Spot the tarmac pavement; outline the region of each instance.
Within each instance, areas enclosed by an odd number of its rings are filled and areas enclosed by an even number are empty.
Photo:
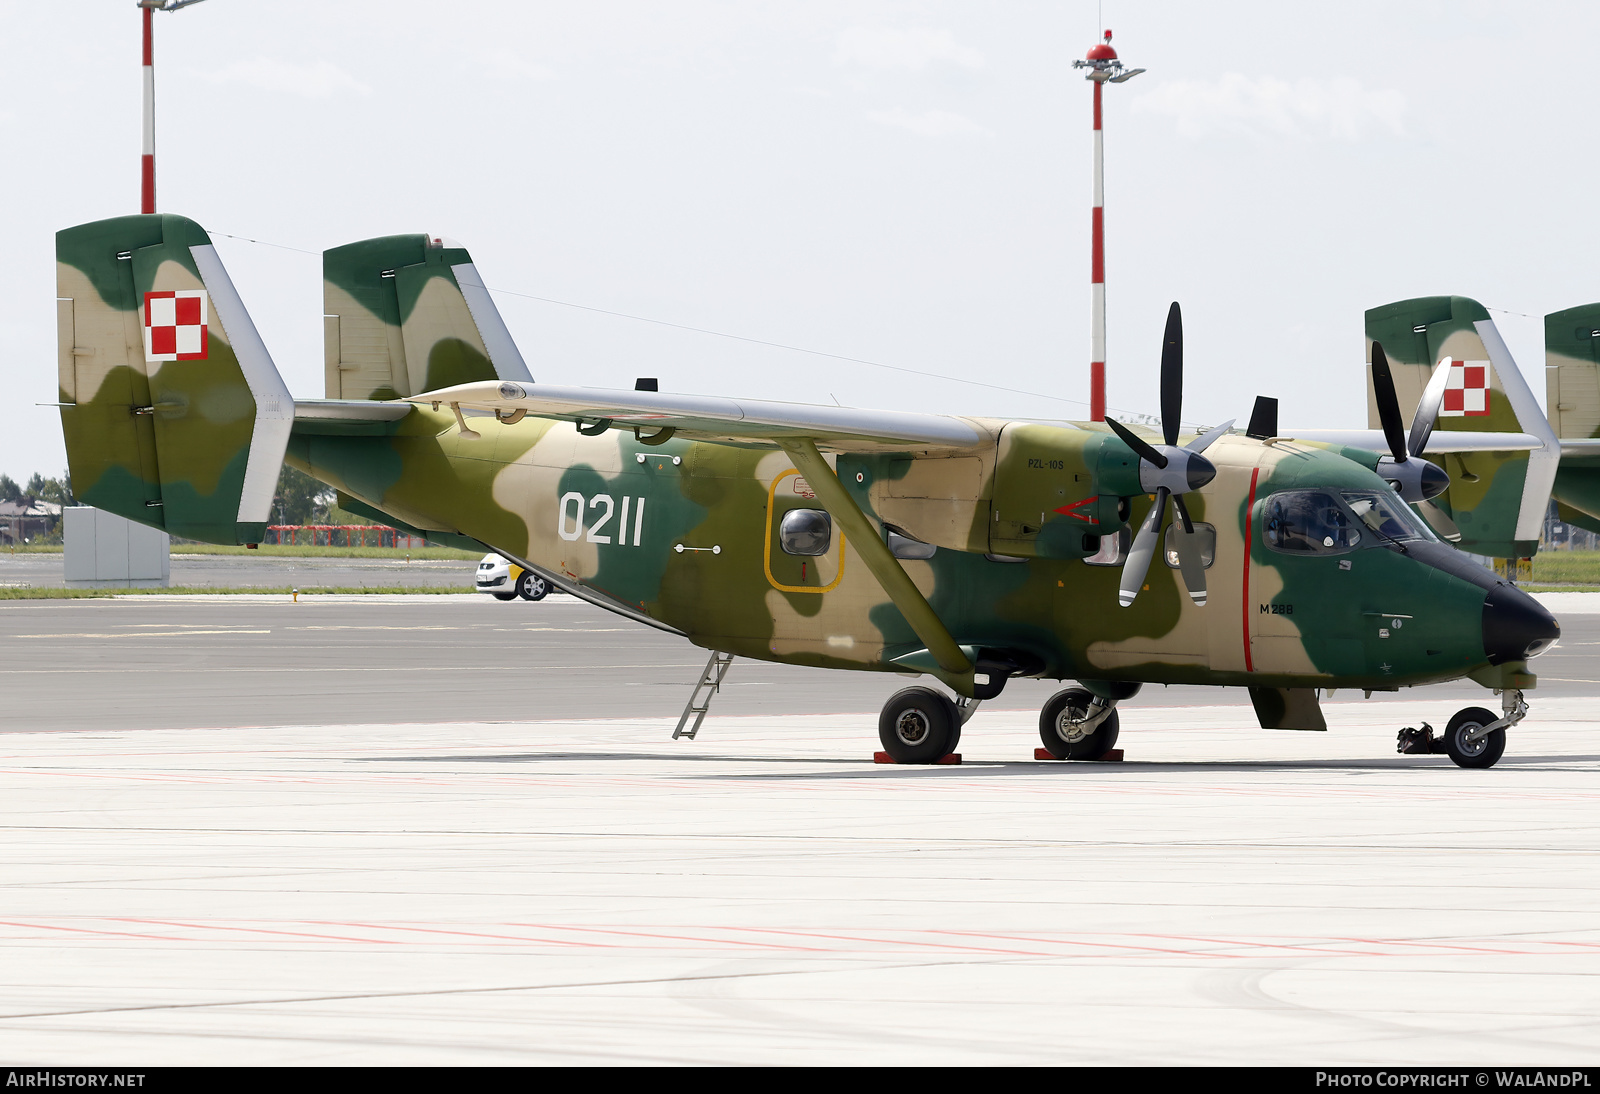
[[[1600,605],[1561,604],[1563,643],[1534,663],[1542,682],[1500,765],[1484,772],[1393,752],[1395,729],[1494,698],[1471,683],[1325,703],[1329,733],[1260,731],[1242,691],[1151,689],[1120,707],[1124,763],[1033,762],[1037,705],[1058,685],[1015,684],[966,726],[959,767],[873,765],[877,705],[905,679],[737,662],[696,741],[669,739],[704,652],[564,597],[504,604],[482,597],[142,597],[0,604],[7,702],[0,739],[0,1058],[13,1065],[679,1063],[1558,1065],[1600,1064],[1600,745],[1595,738]]]

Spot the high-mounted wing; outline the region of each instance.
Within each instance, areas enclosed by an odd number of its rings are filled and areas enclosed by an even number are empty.
[[[775,445],[785,439],[812,438],[825,451],[863,452],[920,448],[961,449],[992,442],[992,433],[972,420],[951,416],[643,391],[628,391],[506,381],[457,385],[411,397],[408,401],[494,412],[504,421],[519,413],[573,422],[589,433],[611,428],[636,430],[644,441],[676,435],[702,440]]]
[[[1546,446],[1544,440],[1531,434],[1518,432],[1493,432],[1439,431],[1432,433],[1427,443],[1429,454],[1540,450]],[[1283,438],[1358,447],[1381,453],[1389,450],[1383,429],[1369,430],[1312,429],[1284,431]]]

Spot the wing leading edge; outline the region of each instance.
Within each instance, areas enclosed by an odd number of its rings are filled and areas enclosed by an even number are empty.
[[[583,427],[633,429],[647,437],[668,429],[692,439],[775,445],[783,439],[813,438],[821,448],[836,451],[875,451],[920,448],[962,449],[993,442],[993,431],[975,420],[952,416],[654,392],[599,389],[506,381],[458,385],[411,397],[408,401],[495,412],[503,418],[520,411],[539,417],[571,421]]]

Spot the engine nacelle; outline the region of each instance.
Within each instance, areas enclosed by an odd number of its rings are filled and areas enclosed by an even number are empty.
[[[1114,435],[1066,427],[1016,423],[1007,425],[1001,435],[993,489],[993,518],[990,526],[989,551],[1013,557],[1065,559],[1089,557],[1099,549],[1099,537],[1120,532],[1129,518],[1128,496],[1144,493],[1139,480],[1139,459]]]

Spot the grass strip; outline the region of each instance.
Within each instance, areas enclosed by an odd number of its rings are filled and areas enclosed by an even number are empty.
[[[0,600],[20,600],[98,598],[134,595],[275,595],[292,596],[294,589],[289,586],[266,587],[244,586],[175,586],[144,588],[0,588]],[[347,595],[444,595],[475,594],[476,590],[469,587],[397,586],[314,586],[298,588],[301,596],[334,594]]]
[[[289,545],[262,545],[253,550],[242,546],[173,543],[170,549],[171,556],[198,555],[233,555],[306,558],[353,558],[399,560],[409,557],[412,561],[429,560],[475,561],[483,557],[480,553],[445,547],[392,548]],[[62,554],[62,545],[23,545],[0,549],[0,556],[34,554]]]

